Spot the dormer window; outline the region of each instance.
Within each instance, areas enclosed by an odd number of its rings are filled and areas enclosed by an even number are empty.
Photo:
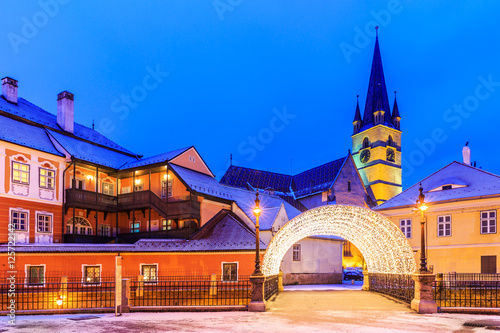
[[[452,185],[444,185],[443,187],[442,185],[442,190],[447,190],[452,189]]]

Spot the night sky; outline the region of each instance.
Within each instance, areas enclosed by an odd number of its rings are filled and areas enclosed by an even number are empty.
[[[271,1],[251,0],[165,1],[42,1],[2,2],[0,33],[0,75],[19,79],[19,95],[55,114],[57,94],[65,89],[75,94],[75,120],[90,127],[94,119],[98,130],[126,148],[145,156],[194,145],[219,179],[228,167],[230,153],[236,165],[289,174],[294,174],[344,156],[351,147],[352,122],[358,93],[363,113],[374,46],[374,26],[379,25],[379,40],[391,107],[397,90],[403,137],[403,188],[408,187],[454,160],[462,160],[461,149],[468,140],[473,160],[486,170],[500,175],[498,132],[500,105],[500,37],[498,23],[500,2],[496,1]]]

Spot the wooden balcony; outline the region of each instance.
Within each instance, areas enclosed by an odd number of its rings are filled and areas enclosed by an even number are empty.
[[[164,199],[158,197],[155,193],[148,190],[118,195],[117,197],[94,192],[76,189],[67,189],[65,207],[67,211],[71,207],[81,208],[91,210],[97,210],[105,212],[111,212],[130,211],[134,209],[142,210],[150,208],[153,209],[166,219],[200,219],[201,215],[201,203],[197,196],[187,197],[182,200],[168,202]]]

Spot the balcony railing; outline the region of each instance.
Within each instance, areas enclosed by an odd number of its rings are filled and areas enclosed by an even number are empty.
[[[148,190],[129,193],[116,196],[111,196],[99,193],[77,189],[66,189],[66,199],[65,203],[66,209],[72,207],[109,212],[127,211],[135,209],[153,208],[166,219],[189,219],[187,218],[200,219],[200,214],[201,204],[197,196],[187,197],[186,200],[168,202],[164,199],[159,198],[154,192]]]

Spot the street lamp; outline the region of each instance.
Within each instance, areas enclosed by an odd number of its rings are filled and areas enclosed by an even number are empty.
[[[422,184],[420,182],[420,187],[419,189],[420,193],[417,202],[416,207],[420,210],[421,214],[421,244],[420,267],[420,273],[426,273],[428,272],[426,260],[425,245],[425,223],[426,221],[425,212],[428,208],[427,204],[425,202],[425,196],[423,192]]]
[[[262,211],[261,210],[260,205],[259,194],[260,193],[256,192],[255,206],[253,210],[254,215],[256,219],[256,252],[255,265],[255,269],[252,275],[262,275],[262,273],[260,267],[260,246],[259,227],[260,229],[259,222],[259,217]]]

